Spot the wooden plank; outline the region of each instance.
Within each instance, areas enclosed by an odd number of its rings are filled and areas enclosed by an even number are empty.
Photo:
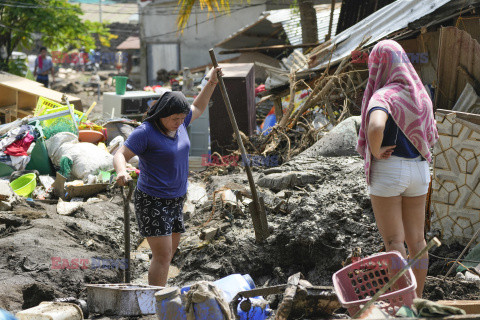
[[[33,95],[29,93],[18,91],[18,96],[17,107],[18,109],[29,110],[34,110],[36,106],[38,98],[38,96],[34,95]]]
[[[243,48],[228,50],[224,50],[219,52],[219,54],[229,54],[247,52],[266,51],[279,50],[301,48],[305,48],[316,47],[319,45],[315,43],[306,43],[308,44],[290,45],[279,45],[267,46],[259,47]]]
[[[0,88],[5,87],[16,90],[16,91],[23,92],[28,94],[38,96],[36,97],[42,96],[51,100],[61,103],[62,101],[62,93],[57,91],[40,86],[38,86],[36,82],[26,79],[16,80],[5,81],[0,83]],[[77,110],[83,111],[81,103],[81,99],[70,95],[67,95],[70,101],[70,103],[74,105]]]
[[[16,90],[6,87],[0,85],[0,107],[7,106],[15,105],[16,103]]]
[[[456,117],[473,123],[476,124],[480,124],[480,116],[479,114],[475,114],[457,111],[448,110],[442,109],[437,109],[436,112],[441,114],[446,115],[453,113],[454,113]]]
[[[435,302],[443,305],[455,307],[465,310],[465,312],[469,315],[471,315],[480,314],[480,301],[478,300],[455,300],[451,301],[447,300],[443,300]]]

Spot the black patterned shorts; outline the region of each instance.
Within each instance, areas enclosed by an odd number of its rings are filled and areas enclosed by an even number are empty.
[[[183,221],[183,205],[185,198],[185,196],[170,199],[158,198],[147,194],[138,189],[135,189],[134,200],[135,211],[141,237],[169,236],[173,233],[184,233],[185,229]]]

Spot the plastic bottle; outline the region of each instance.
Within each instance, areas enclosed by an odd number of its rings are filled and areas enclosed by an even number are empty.
[[[179,287],[172,287],[170,288],[166,288],[162,290],[155,293],[156,305],[156,313],[159,320],[186,320],[186,314]]]

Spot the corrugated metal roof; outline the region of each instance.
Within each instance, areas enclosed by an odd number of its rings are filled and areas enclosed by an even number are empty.
[[[285,44],[285,39],[278,38],[279,24],[285,32],[288,42],[292,45],[297,45],[302,44],[302,32],[300,22],[300,15],[297,9],[281,9],[266,11],[260,16],[257,21],[242,28],[214,46],[227,49],[246,48],[250,47],[276,45],[279,44]],[[314,5],[317,12],[317,22],[319,43],[323,43],[328,32],[330,17],[331,5]],[[339,3],[335,5],[334,16],[332,27],[332,36],[335,35],[336,26],[340,14],[341,4]],[[258,36],[265,37],[260,41]]]
[[[398,0],[377,11],[358,23],[332,38],[332,44],[325,50],[331,50],[335,44],[336,47],[331,57],[331,63],[334,64],[350,54],[364,39],[370,37],[370,40],[364,45],[368,45],[378,41],[394,32],[406,27],[411,23],[429,14],[452,0]],[[329,63],[330,55],[327,55],[320,60],[319,65],[312,69],[319,69],[323,68]]]
[[[291,45],[295,45],[302,44],[302,32],[300,22],[300,14],[298,10],[294,9],[282,9],[278,10],[267,11],[268,16],[266,18],[273,23],[281,23],[287,35],[287,37]],[[314,5],[317,13],[317,23],[319,43],[323,43],[328,32],[330,17],[331,5],[327,5]],[[332,26],[332,37],[334,36],[338,20],[340,14],[341,4],[339,3],[335,5],[334,16]]]

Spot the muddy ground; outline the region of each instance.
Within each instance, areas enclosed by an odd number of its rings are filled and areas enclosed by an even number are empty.
[[[205,186],[208,196],[194,202],[194,209],[186,222],[187,230],[172,264],[180,271],[170,277],[168,284],[180,286],[199,280],[214,280],[233,273],[250,274],[259,287],[285,283],[291,274],[301,271],[313,285],[332,285],[331,275],[342,267],[342,263],[355,248],[360,248],[364,256],[381,251],[383,247],[375,223],[363,176],[362,162],[359,157],[305,157],[301,155],[293,160],[275,168],[254,168],[254,176],[266,204],[270,235],[264,243],[256,244],[250,216],[246,207],[222,206],[219,200],[215,206],[215,212],[212,218],[212,193],[226,185],[235,189],[249,188],[246,176],[241,167],[211,168],[201,173],[194,173],[190,178],[191,186]],[[86,205],[71,216],[58,216],[55,204],[36,203],[33,207],[23,202],[14,207],[15,212],[0,212],[0,278],[0,307],[14,312],[54,298],[72,296],[86,299],[85,283],[114,283],[122,281],[122,274],[120,269],[91,269],[92,258],[123,259],[123,214],[122,199],[118,191],[113,190],[99,196],[98,202]],[[434,250],[430,265],[430,277],[426,283],[425,297],[433,300],[448,299],[480,299],[478,284],[459,281],[451,277],[449,282],[437,277],[448,271],[447,261],[455,260],[463,246],[453,245]],[[137,283],[145,283],[148,264],[148,250],[133,259],[133,277]],[[230,223],[210,241],[203,241],[198,237],[211,216],[210,227],[226,222]],[[132,248],[143,242],[138,233],[134,213],[131,219]],[[89,259],[88,269],[75,268],[71,261],[75,259]],[[62,269],[54,269],[52,260],[56,257],[68,259],[69,265],[62,264]],[[273,309],[277,307],[281,295],[267,297]]]

